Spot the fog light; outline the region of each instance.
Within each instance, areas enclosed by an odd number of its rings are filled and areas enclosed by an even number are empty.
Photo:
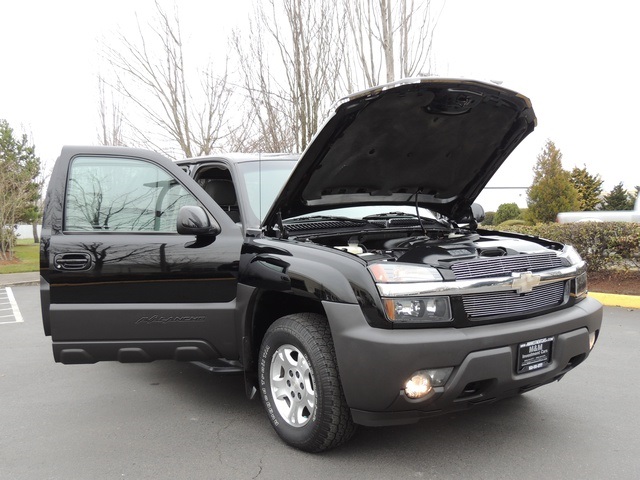
[[[589,333],[589,349],[592,350],[595,344],[596,340],[596,333],[595,331]]]
[[[430,376],[432,386],[436,387],[443,386],[447,381],[453,370],[453,367],[448,367],[446,368],[442,368],[425,370],[424,372]]]
[[[414,399],[421,398],[428,394],[434,387],[444,386],[453,371],[453,367],[443,368],[415,371],[405,385],[405,395],[410,398]]]
[[[432,390],[431,381],[429,376],[423,373],[417,373],[408,380],[405,385],[405,395],[410,398],[415,399],[421,398],[426,395]]]

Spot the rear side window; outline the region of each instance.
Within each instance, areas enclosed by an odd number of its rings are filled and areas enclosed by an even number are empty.
[[[142,160],[121,158],[91,157],[77,157],[72,161],[68,179],[65,207],[65,231],[142,232],[156,232],[175,233],[178,212],[181,207],[187,205],[198,205],[197,200],[171,175],[156,165]]]

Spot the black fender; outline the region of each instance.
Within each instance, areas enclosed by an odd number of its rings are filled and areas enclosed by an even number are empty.
[[[262,336],[270,324],[282,316],[297,312],[314,312],[328,315],[323,306],[323,302],[359,305],[372,321],[386,324],[379,296],[372,278],[366,268],[366,263],[356,256],[336,249],[292,241],[271,239],[251,240],[243,246],[239,270],[237,297],[236,337],[240,350],[240,359],[244,367],[247,394],[251,399],[257,382],[255,357]],[[265,303],[264,298],[272,299]]]

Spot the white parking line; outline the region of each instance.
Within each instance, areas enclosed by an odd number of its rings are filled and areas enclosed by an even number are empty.
[[[4,289],[0,289],[0,324],[18,323],[23,322],[23,319],[12,291],[10,287],[5,287]],[[7,319],[13,319],[10,321]]]

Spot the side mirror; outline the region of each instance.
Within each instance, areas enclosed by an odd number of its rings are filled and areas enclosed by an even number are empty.
[[[484,209],[480,204],[474,203],[471,206],[472,217],[476,220],[475,221],[478,223],[482,222],[485,218],[485,213]]]
[[[202,207],[196,206],[183,206],[179,211],[177,218],[177,233],[184,235],[209,236],[217,236],[220,232],[220,226],[215,220],[211,221],[209,217]]]
[[[474,225],[470,228],[476,229],[478,223],[482,222],[485,218],[485,213],[483,207],[479,204],[475,203],[471,205],[470,209],[465,211],[463,215],[455,219],[458,224],[465,224]]]

